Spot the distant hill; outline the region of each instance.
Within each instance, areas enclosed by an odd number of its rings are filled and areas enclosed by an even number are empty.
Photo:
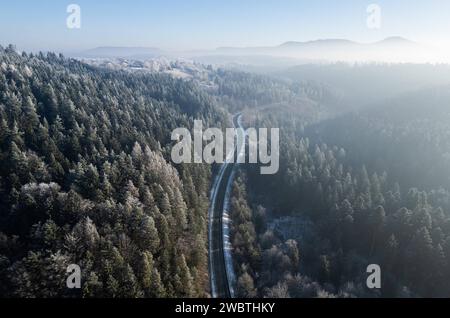
[[[321,40],[318,40],[303,42],[292,41],[286,42],[277,47],[282,48],[302,48],[314,46],[334,46],[336,45],[341,46],[345,45],[350,46],[358,45],[358,43],[349,40],[341,39],[323,39],[325,40],[319,39]]]
[[[290,47],[288,48],[297,47],[301,48],[310,47],[315,47],[320,46],[324,47],[331,46],[345,46],[349,47],[364,46],[376,46],[388,44],[403,45],[419,45],[418,43],[414,42],[402,37],[398,37],[394,36],[395,37],[389,37],[383,40],[377,42],[366,44],[348,40],[344,39],[322,39],[304,42],[299,42],[293,41],[285,42],[277,47],[282,48]]]
[[[390,37],[380,41],[371,43],[361,43],[345,39],[320,39],[306,42],[290,41],[275,46],[255,47],[220,47],[214,50],[181,51],[172,52],[153,47],[99,47],[78,53],[73,57],[82,58],[119,58],[139,60],[146,60],[161,57],[186,58],[208,63],[230,65],[274,66],[278,68],[283,65],[290,66],[302,64],[338,62],[377,62],[402,63],[445,62],[448,58],[444,53],[401,37]]]
[[[377,44],[393,44],[406,45],[417,45],[417,43],[409,40],[402,37],[396,36],[392,36],[394,37],[389,37],[381,41],[374,43]]]
[[[385,62],[417,62],[425,60],[435,60],[434,52],[422,45],[401,37],[390,37],[381,41],[370,43],[360,43],[344,39],[322,39],[304,42],[289,41],[277,46],[267,47],[253,47],[239,48],[225,47],[216,49],[212,54],[216,54],[232,56],[243,56],[254,55],[275,56],[287,58],[294,58],[306,61],[310,61],[333,62],[337,61],[356,62],[376,61]]]

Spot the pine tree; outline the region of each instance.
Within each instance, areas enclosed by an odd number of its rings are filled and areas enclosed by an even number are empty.
[[[26,182],[27,180],[27,176],[28,166],[27,162],[26,157],[22,152],[14,141],[11,143],[9,156],[10,170],[11,171],[15,172],[18,176]]]
[[[177,226],[178,229],[185,230],[187,227],[187,208],[186,204],[183,199],[181,192],[177,187],[174,191],[174,197],[173,214],[176,220]]]
[[[238,278],[237,285],[237,292],[240,297],[247,298],[255,298],[257,294],[257,291],[254,285],[254,281],[252,277],[246,272],[245,272]]]
[[[139,280],[139,282],[144,292],[145,296],[150,297],[148,296],[152,293],[151,289],[152,283],[152,274],[154,266],[153,255],[147,252],[143,252],[141,255],[138,269],[137,273]]]
[[[138,230],[137,241],[138,245],[140,246],[142,250],[149,250],[152,254],[156,253],[160,246],[160,240],[157,228],[156,229],[154,219],[150,216],[144,215]]]
[[[23,109],[24,116],[22,126],[27,134],[33,134],[34,130],[39,124],[39,118],[37,112],[36,107],[31,97],[27,96],[24,100],[24,104]]]
[[[191,275],[190,271],[187,265],[185,257],[181,252],[178,252],[176,256],[176,272],[178,277],[175,281],[175,285],[177,289],[176,292],[185,297],[191,297],[193,292],[193,279]]]
[[[86,280],[83,285],[83,297],[86,298],[95,298],[102,297],[103,293],[103,284],[100,280],[98,276],[95,272],[91,272]]]
[[[155,298],[163,298],[167,296],[166,291],[162,283],[162,281],[158,270],[155,266],[152,271],[151,278],[151,285],[150,289],[152,292],[151,296]]]

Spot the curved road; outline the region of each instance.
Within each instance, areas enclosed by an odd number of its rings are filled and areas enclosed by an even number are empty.
[[[234,175],[234,168],[236,167],[235,152],[238,152],[238,157],[242,155],[245,148],[245,133],[241,123],[241,115],[240,113],[233,116],[233,122],[234,128],[239,127],[237,130],[237,138],[234,151],[228,154],[225,161],[220,168],[219,172],[215,179],[211,192],[211,200],[209,212],[209,268],[211,288],[211,293],[213,298],[230,298],[234,297],[234,291],[232,282],[234,279],[234,274],[232,266],[230,244],[229,239],[228,216],[226,212],[228,203],[228,199]]]

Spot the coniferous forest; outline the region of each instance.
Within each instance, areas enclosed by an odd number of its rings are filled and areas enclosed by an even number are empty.
[[[215,109],[212,98],[192,84],[161,75],[138,75],[102,70],[54,54],[20,55],[11,47],[0,50],[0,248],[0,296],[16,297],[182,297],[205,296],[208,292],[207,242],[206,235],[209,182],[211,175],[210,167],[198,165],[172,166],[167,155],[170,144],[170,132],[176,127],[190,127],[193,116],[211,124],[222,120],[223,114]],[[75,293],[65,287],[66,269],[69,264],[79,264],[86,278],[82,290]]]
[[[239,165],[231,190],[230,207],[233,267],[236,274],[235,289],[238,297],[307,298],[364,297],[450,297],[450,149],[449,86],[441,85],[404,94],[403,87],[364,106],[352,104],[367,87],[355,77],[355,94],[306,78],[295,68],[285,74],[260,74],[196,63],[188,67],[196,70],[188,77],[153,71],[132,71],[125,67],[107,67],[51,53],[20,53],[11,45],[0,49],[0,297],[106,297],[135,298],[211,296],[208,256],[208,212],[211,188],[218,173],[218,164],[175,164],[171,161],[172,131],[179,127],[193,128],[194,120],[201,119],[206,127],[230,127],[232,114],[241,113],[245,127],[280,127],[280,171],[274,175],[260,175],[259,165]],[[67,266],[77,263],[82,270],[82,289],[66,288]],[[382,289],[370,289],[366,284],[367,266],[376,263],[382,270]],[[358,73],[390,74],[392,66],[386,65],[359,66]],[[340,65],[348,81],[353,70]],[[187,66],[174,63],[168,66],[172,71]],[[423,65],[432,74],[436,66]]]
[[[296,297],[449,297],[450,261],[450,201],[448,165],[449,100],[450,92],[447,86],[409,94],[363,110],[357,110],[320,122],[305,124],[303,115],[281,115],[270,112],[253,117],[253,125],[264,127],[281,127],[280,172],[274,176],[261,176],[255,166],[249,168],[234,185],[233,214],[235,219],[233,241],[237,249],[236,266],[240,267],[238,283],[241,296]],[[377,264],[383,269],[382,288],[371,290],[366,287],[366,269],[369,264]]]

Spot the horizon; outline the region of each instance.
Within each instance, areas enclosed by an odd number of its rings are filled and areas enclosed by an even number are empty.
[[[40,51],[44,52],[65,53],[79,53],[86,52],[91,50],[100,49],[150,49],[159,50],[163,52],[173,52],[206,51],[215,51],[223,49],[247,49],[270,48],[276,48],[290,44],[309,44],[321,42],[326,42],[341,41],[361,45],[370,45],[382,43],[391,39],[408,42],[414,44],[423,45],[423,44],[401,36],[392,35],[387,37],[381,38],[380,39],[368,42],[361,42],[348,38],[318,38],[306,40],[290,40],[272,45],[250,46],[220,46],[209,48],[178,49],[170,49],[153,45],[143,46],[121,45],[107,45],[95,46],[84,49],[70,51],[58,50],[59,49],[53,50],[49,49],[45,50],[33,49],[29,50],[18,47],[16,43],[0,43],[1,46],[6,47],[9,45],[13,45],[18,51],[36,53]]]
[[[210,49],[170,50],[154,46],[100,46],[82,50],[70,51],[46,50],[31,51],[21,50],[12,44],[17,51],[26,53],[51,52],[79,59],[109,59],[122,58],[132,60],[153,60],[163,58],[171,60],[186,59],[202,63],[210,64],[229,65],[234,63],[248,65],[253,65],[254,61],[249,60],[252,56],[264,59],[267,65],[274,65],[285,60],[290,60],[290,65],[334,63],[364,63],[401,64],[405,63],[420,64],[450,64],[450,60],[447,55],[448,50],[425,45],[401,36],[390,36],[385,38],[365,43],[343,38],[324,38],[302,41],[288,41],[271,46],[264,46],[252,47],[248,46],[238,47],[218,47]],[[205,61],[208,57],[217,58],[214,62]],[[246,62],[238,61],[247,58]]]
[[[401,36],[390,36],[379,40],[364,43],[349,39],[339,38],[318,39],[303,41],[288,41],[271,46],[245,47],[217,47],[212,49],[170,50],[153,46],[100,46],[82,50],[67,51],[50,49],[44,50],[22,50],[13,43],[6,44],[0,43],[0,45],[6,47],[12,45],[17,52],[34,53],[40,52],[62,54],[68,57],[79,59],[111,59],[122,58],[132,60],[157,60],[161,58],[172,60],[185,59],[200,63],[224,65],[238,64],[251,66],[255,65],[251,57],[263,59],[265,64],[274,66],[279,63],[290,61],[287,65],[343,63],[355,63],[370,64],[374,63],[389,64],[450,64],[448,56],[448,49],[441,49],[420,43]],[[216,57],[215,61],[204,60]],[[241,59],[247,60],[242,63]]]

